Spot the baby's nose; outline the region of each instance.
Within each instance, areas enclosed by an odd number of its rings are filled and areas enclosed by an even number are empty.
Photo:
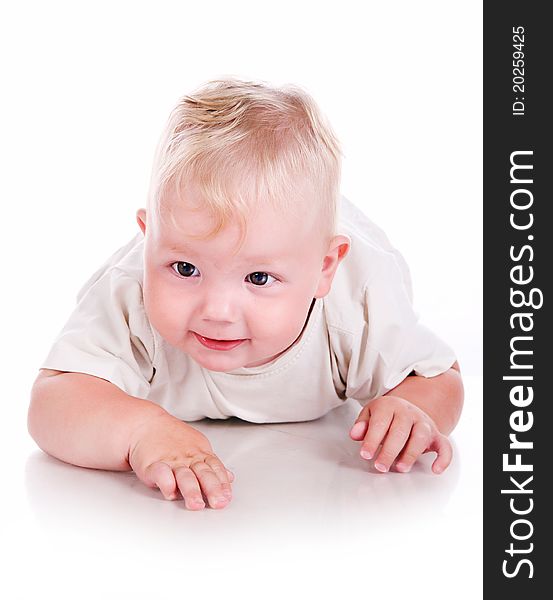
[[[220,322],[236,322],[238,318],[239,306],[239,302],[235,295],[227,290],[225,291],[219,288],[206,294],[202,307],[202,317],[204,320]]]

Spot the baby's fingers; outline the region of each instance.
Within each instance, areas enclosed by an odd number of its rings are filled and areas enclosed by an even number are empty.
[[[427,422],[416,422],[413,427],[408,441],[397,460],[396,469],[401,472],[409,472],[415,462],[425,451],[429,447],[432,436],[432,428]]]
[[[199,483],[193,471],[187,466],[175,467],[175,475],[179,489],[183,497],[187,509],[192,510],[200,510],[205,507]]]
[[[229,499],[232,497],[232,492],[230,484],[230,481],[232,481],[229,476],[229,472],[224,466],[220,460],[215,456],[210,456],[205,459],[205,463],[209,465],[219,480],[221,484],[221,488],[224,495]],[[234,479],[234,476],[231,477]]]
[[[383,439],[386,435],[393,417],[393,412],[388,412],[382,411],[377,414],[370,414],[368,424],[368,428],[360,453],[363,458],[368,459],[372,458]]]
[[[403,418],[396,414],[393,420],[374,465],[377,470],[383,472],[387,472],[398,455],[401,452],[410,436],[411,431],[413,424],[411,420]]]
[[[145,472],[144,483],[151,487],[158,487],[166,500],[175,500],[177,496],[177,489],[175,478],[172,470],[170,466],[164,462],[158,461],[148,466]]]
[[[203,492],[212,508],[222,508],[226,506],[230,500],[229,494],[224,492],[225,488],[220,479],[222,473],[216,473],[208,463],[204,460],[193,463],[190,466],[196,477],[200,485]],[[210,457],[206,459],[213,463],[213,459],[221,464],[215,457]],[[223,466],[222,471],[226,472]],[[230,486],[227,482],[228,490]]]
[[[451,444],[446,436],[438,433],[428,450],[437,452],[438,456],[433,463],[432,467],[433,473],[439,474],[443,472],[449,465],[452,459],[452,453],[453,455]]]

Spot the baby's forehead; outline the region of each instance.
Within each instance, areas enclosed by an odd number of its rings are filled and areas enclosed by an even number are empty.
[[[271,208],[261,207],[244,215],[244,222],[237,218],[231,220],[217,231],[218,220],[206,210],[198,210],[180,205],[174,205],[172,210],[158,216],[158,221],[155,231],[156,245],[166,251],[211,254],[216,257],[223,255],[245,261],[267,262],[292,258],[296,261],[318,250],[321,244],[321,227],[316,227],[308,215],[291,215]]]
[[[313,223],[315,215],[313,204],[302,200],[287,204],[283,204],[265,202],[242,204],[241,209],[225,207],[225,210],[217,210],[205,203],[193,202],[169,196],[163,202],[155,211],[160,231],[166,234],[175,232],[181,235],[193,237],[198,236],[206,236],[224,226],[228,228],[243,228],[253,232],[260,229],[280,230],[282,234],[304,231],[314,228]]]

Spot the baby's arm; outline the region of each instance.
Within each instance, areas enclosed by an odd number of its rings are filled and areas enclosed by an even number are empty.
[[[463,386],[458,364],[456,362],[449,370],[435,377],[428,378],[417,376],[410,376],[389,392],[371,401],[364,407],[350,432],[352,438],[363,442],[361,453],[362,458],[372,458],[382,443],[382,448],[376,459],[375,466],[382,471],[388,471],[395,460],[397,470],[407,472],[421,454],[428,451],[434,451],[439,454],[433,465],[434,472],[440,473],[448,466],[451,459],[451,445],[446,436],[453,430],[460,417],[463,403]]]
[[[182,494],[188,508],[203,508],[202,490],[213,507],[222,507],[220,500],[226,492],[228,502],[232,477],[214,454],[208,441],[202,433],[172,416],[153,402],[128,395],[115,385],[103,379],[80,373],[69,373],[42,369],[33,386],[28,417],[28,426],[31,436],[44,451],[66,462],[85,467],[112,470],[133,470],[142,481],[151,487],[159,487],[166,499],[174,499],[178,489]]]
[[[438,376],[429,378],[418,376],[410,376],[405,379],[397,386],[385,395],[389,395],[402,397],[421,409],[432,418],[440,432],[445,435],[449,435],[455,427],[460,417],[463,404],[463,385],[459,366],[456,361],[449,370]]]

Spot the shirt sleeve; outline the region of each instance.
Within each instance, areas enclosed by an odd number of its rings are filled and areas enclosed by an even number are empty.
[[[141,282],[121,270],[112,268],[94,282],[86,291],[79,294],[77,306],[56,339],[49,353],[40,368],[89,374],[110,381],[131,396],[147,398],[154,372],[153,364],[155,350],[153,333],[144,309]]]
[[[433,377],[447,371],[456,360],[453,350],[433,332],[420,322],[412,304],[411,281],[406,263],[397,251],[388,255],[375,268],[363,289],[362,302],[364,313],[361,330],[358,334],[353,336],[346,385],[346,396],[355,398],[363,405],[373,398],[384,394],[398,385],[413,372],[418,376]]]

